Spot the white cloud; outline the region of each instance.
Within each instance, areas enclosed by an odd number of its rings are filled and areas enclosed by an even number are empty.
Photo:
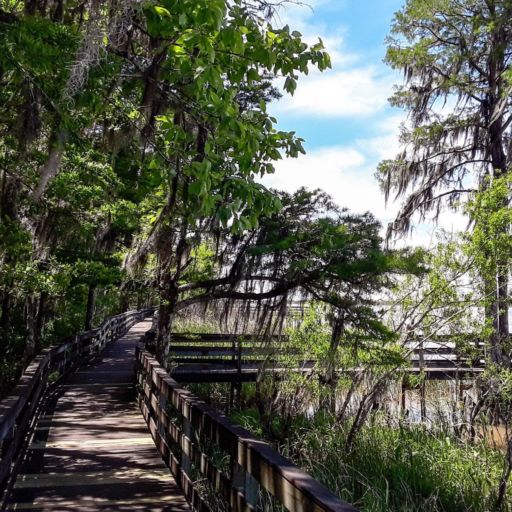
[[[381,73],[373,67],[360,67],[333,72],[326,72],[320,75],[315,73],[310,76],[300,78],[294,96],[286,96],[275,106],[277,112],[320,117],[355,117],[368,116],[384,110],[387,105],[387,100],[391,93],[393,80],[386,74]]]
[[[399,138],[401,123],[405,120],[405,116],[402,112],[397,114],[391,114],[379,121],[374,122],[373,125],[375,132],[373,136],[359,139],[354,142],[355,146],[365,153],[372,156],[377,163],[385,159],[390,159],[396,157],[401,148]]]
[[[315,18],[315,8],[329,3],[334,0],[308,0],[307,5],[302,4],[296,5],[288,4],[279,11],[275,21],[280,25],[288,24],[291,29],[301,31],[303,40],[309,44],[314,44],[321,38],[331,58],[333,68],[320,73],[316,68],[311,68],[310,74],[300,76],[294,96],[284,95],[283,99],[271,107],[277,114],[308,115],[318,117],[342,118],[353,117],[365,117],[385,109],[394,81],[392,73],[380,66],[369,66],[361,60],[361,56],[348,51],[344,43],[345,27],[337,26],[334,30],[323,22],[318,22]]]
[[[262,181],[265,186],[293,193],[302,186],[311,190],[319,188],[330,194],[339,206],[348,208],[351,212],[358,213],[371,212],[382,224],[382,232],[384,236],[388,223],[394,219],[400,207],[401,200],[390,201],[387,205],[374,174],[378,160],[375,155],[386,151],[386,147],[380,147],[377,138],[367,140],[365,145],[362,140],[358,143],[359,149],[346,146],[332,146],[310,151],[296,159],[285,159],[275,163],[276,170],[275,174],[265,176]],[[437,235],[441,229],[449,233],[456,233],[467,229],[467,218],[462,214],[447,210],[442,212],[437,222],[427,218],[421,222],[416,217],[411,233],[396,241],[394,245],[400,247],[410,245],[430,247],[437,241]],[[391,135],[389,141],[393,142]],[[364,152],[365,147],[368,152]]]
[[[294,29],[300,30],[304,32],[314,26],[318,26],[318,23],[312,23],[312,19],[314,19],[315,10],[322,5],[328,4],[333,0],[309,0],[306,2],[300,2],[294,3],[290,2],[286,2],[278,8],[273,20],[276,25],[283,25],[287,24]]]
[[[341,144],[314,148],[297,159],[288,159],[276,162],[276,174],[263,177],[262,182],[269,187],[292,192],[303,186],[309,189],[319,188],[330,194],[339,206],[348,208],[355,213],[371,212],[383,225],[383,234],[388,223],[394,219],[400,208],[401,200],[387,204],[374,176],[379,161],[396,156],[400,149],[399,140],[399,127],[406,117],[404,113],[390,111],[387,100],[392,94],[394,84],[400,81],[399,77],[378,62],[372,63],[364,60],[365,56],[348,52],[344,42],[345,29],[339,26],[333,29],[315,20],[314,8],[333,1],[340,2],[346,0],[307,0],[313,9],[288,4],[281,12],[275,24],[280,25],[288,24],[292,30],[300,30],[306,43],[313,44],[321,37],[332,59],[333,69],[321,73],[314,68],[308,76],[300,76],[294,96],[285,95],[280,102],[272,104],[271,110],[279,116],[285,114],[296,120],[297,130],[301,132],[301,125],[312,118],[347,119],[365,119],[366,129],[358,133],[349,141],[341,120],[339,126]],[[431,220],[415,223],[413,233],[397,243],[397,246],[410,245],[431,246],[436,240],[436,226]],[[441,215],[439,226],[450,232],[466,229],[466,219],[463,215],[446,212]]]
[[[285,159],[276,163],[276,173],[263,178],[263,182],[266,186],[292,192],[303,186],[309,189],[320,188],[329,193],[338,204],[343,207],[348,207],[351,211],[359,213],[370,211],[379,219],[385,219],[390,217],[390,213],[386,211],[384,200],[377,183],[373,178],[373,166],[359,150],[341,146],[336,146],[311,151],[307,154],[296,159]]]

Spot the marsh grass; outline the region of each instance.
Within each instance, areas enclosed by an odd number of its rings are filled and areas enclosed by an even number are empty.
[[[350,453],[345,450],[347,429],[336,424],[329,415],[317,414],[314,418],[298,417],[295,422],[288,438],[278,449],[284,456],[288,457],[344,499],[369,512],[392,511],[445,512],[492,511],[503,462],[502,454],[483,443],[476,445],[460,442],[441,430],[431,431],[420,425],[392,428],[377,420],[364,427]],[[253,409],[232,414],[234,420],[257,435],[264,436],[257,413]],[[512,496],[511,491],[505,510],[511,510]]]

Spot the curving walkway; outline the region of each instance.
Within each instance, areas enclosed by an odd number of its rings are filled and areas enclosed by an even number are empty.
[[[98,358],[72,375],[45,400],[35,427],[25,449],[10,496],[6,510],[71,511],[91,512],[96,511],[191,511],[185,498],[160,457],[144,420],[134,400],[135,345],[152,324],[149,320],[135,324],[125,336],[107,346]]]

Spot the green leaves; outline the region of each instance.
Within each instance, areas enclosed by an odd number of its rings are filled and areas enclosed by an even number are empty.
[[[152,6],[157,15],[162,18],[167,17],[171,17],[171,12],[170,14],[169,10],[164,7],[155,5],[156,6]],[[185,15],[184,23],[181,23],[182,20],[180,18],[180,25],[185,25],[186,23],[186,17]]]
[[[19,279],[24,294],[45,295],[49,310],[70,312],[48,323],[55,333],[60,320],[69,329],[80,320],[89,288],[108,289],[114,306],[120,292],[111,290],[123,278],[119,269],[127,252],[136,251],[128,296],[147,282],[155,283],[154,266],[160,265],[158,276],[168,275],[195,259],[197,272],[188,274],[189,280],[214,274],[219,269],[208,260],[214,256],[200,251],[201,239],[222,231],[224,237],[240,238],[260,227],[263,218],[271,217],[282,207],[278,196],[258,183],[256,178],[274,171],[273,161],[286,157],[295,157],[304,152],[303,140],[294,133],[277,130],[277,120],[268,114],[268,103],[282,95],[273,82],[277,75],[284,78],[285,92],[294,93],[300,73],[307,73],[311,65],[323,69],[330,64],[321,42],[308,46],[297,31],[272,26],[243,2],[220,0],[160,0],[143,3],[133,11],[118,3],[107,8],[88,3],[76,10],[73,2],[63,4],[63,17],[52,8],[38,10],[28,16],[22,8],[16,10],[17,23],[3,25],[0,34],[0,133],[0,166],[5,172],[2,202],[0,233],[1,282],[9,296],[13,279]],[[23,296],[15,306],[23,312]],[[33,193],[43,184],[43,193]]]
[[[509,273],[512,262],[512,209],[510,203],[512,184],[512,176],[506,175],[501,177],[487,180],[485,188],[476,194],[466,207],[466,211],[474,221],[473,231],[465,234],[466,244],[466,251],[473,257],[482,274],[489,279],[497,273]]]
[[[295,92],[297,84],[296,79],[291,77],[287,77],[285,80],[284,85],[284,89],[293,96],[294,91]]]
[[[236,26],[228,26],[222,29],[220,33],[220,40],[224,46],[226,48],[230,51],[239,56],[242,56],[244,51],[245,45],[243,35],[240,29]]]
[[[178,20],[179,29],[174,28],[176,44],[168,55],[167,69],[172,70],[160,77],[172,83],[177,81],[187,83],[183,93],[196,118],[209,126],[204,158],[197,158],[191,132],[185,129],[169,115],[159,116],[160,127],[173,159],[177,154],[183,162],[183,174],[191,178],[185,190],[193,202],[187,216],[209,216],[216,210],[219,220],[237,232],[257,225],[257,216],[271,210],[267,205],[276,204],[268,192],[257,191],[258,201],[250,196],[255,190],[253,180],[256,174],[262,175],[273,171],[272,161],[286,156],[295,157],[304,152],[303,141],[292,132],[277,131],[274,127],[276,120],[267,114],[266,102],[258,92],[266,87],[270,76],[275,73],[286,73],[285,89],[292,94],[295,90],[299,71],[307,71],[308,64],[315,64],[321,67],[328,63],[321,41],[310,49],[301,41],[299,32],[290,32],[287,26],[279,31],[261,23],[240,6],[233,5],[217,30],[207,22],[209,18],[185,3],[167,8]],[[246,105],[240,104],[242,95],[253,96],[259,99]],[[218,10],[219,2],[212,6],[203,6],[203,10]],[[168,31],[172,26],[165,20],[160,21]],[[232,206],[239,203],[243,210],[235,211]],[[186,14],[187,27],[181,26]],[[254,209],[256,203],[261,204],[261,210]],[[202,29],[198,31],[194,23],[201,25]],[[268,196],[267,201],[260,200],[264,195]]]
[[[508,129],[492,133],[496,126],[504,126],[512,111],[512,104],[507,83],[509,63],[505,55],[511,51],[511,41],[507,36],[511,11],[507,2],[436,0],[425,2],[418,0],[408,0],[396,15],[388,41],[387,62],[390,66],[403,72],[404,80],[391,99],[391,104],[404,108],[408,114],[408,121],[403,127],[401,140],[405,150],[391,163],[386,165],[386,179],[382,181],[387,194],[393,191],[406,198],[396,228],[403,233],[410,227],[410,220],[415,213],[423,216],[430,210],[439,211],[447,201],[452,207],[467,191],[462,184],[466,182],[468,173],[473,174],[475,183],[488,174],[509,172],[511,156],[507,148]],[[491,154],[503,156],[489,158]]]

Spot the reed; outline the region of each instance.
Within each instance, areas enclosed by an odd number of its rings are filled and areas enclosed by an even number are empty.
[[[475,445],[459,441],[443,430],[432,431],[421,425],[410,425],[393,428],[377,420],[363,427],[351,452],[346,451],[347,426],[337,425],[330,415],[318,414],[313,418],[297,417],[288,437],[283,444],[277,447],[282,454],[290,458],[344,499],[354,504],[366,512],[394,511],[441,512],[492,511],[503,463],[503,454],[484,443]],[[259,435],[263,434],[257,413],[253,410],[245,410],[232,415],[236,421]],[[510,490],[505,510],[512,510],[512,494]]]

